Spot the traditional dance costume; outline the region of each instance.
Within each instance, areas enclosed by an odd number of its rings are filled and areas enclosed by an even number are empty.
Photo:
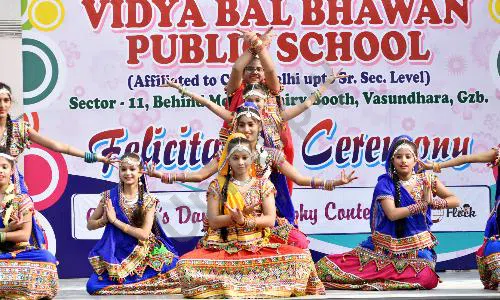
[[[382,290],[415,289],[432,289],[438,285],[438,277],[434,270],[436,259],[436,254],[433,249],[437,242],[430,229],[432,223],[431,216],[432,204],[423,211],[409,216],[403,220],[404,228],[402,236],[397,237],[396,228],[396,222],[389,219],[382,208],[381,200],[388,198],[394,200],[397,194],[390,170],[390,159],[395,151],[391,146],[386,164],[387,174],[380,176],[373,195],[370,218],[371,236],[354,249],[346,253],[328,255],[317,262],[318,274],[324,283],[326,288],[339,289]],[[415,182],[414,187],[410,192],[401,186],[400,193],[401,208],[420,204],[424,201],[424,182],[425,174],[417,174],[413,175]]]
[[[495,196],[496,202],[494,207],[487,222],[484,237],[484,243],[477,251],[476,255],[480,277],[485,289],[497,290],[500,282],[500,234],[499,230],[500,226],[500,178],[499,174],[500,168],[500,145],[495,148],[497,153],[495,161],[489,164],[492,168],[496,168],[497,173],[496,186],[496,194]]]
[[[200,242],[200,248],[186,254],[180,258],[178,265],[183,295],[190,298],[224,298],[231,297],[254,298],[286,297],[319,294],[324,293],[324,288],[317,275],[309,251],[288,245],[269,242],[270,228],[257,228],[253,226],[245,227],[233,226],[227,228],[227,239],[222,238],[221,229],[208,228],[207,232]],[[270,180],[253,178],[249,189],[243,196],[232,181],[228,183],[227,204],[231,207],[239,207],[250,206],[262,202],[268,195],[276,192]],[[220,176],[209,185],[207,194],[219,200],[222,195],[221,191],[226,179],[224,176]],[[256,214],[262,213],[262,206],[258,206]]]
[[[98,295],[142,294],[166,294],[179,292],[179,283],[175,267],[178,259],[177,255],[170,241],[162,229],[156,217],[148,240],[141,241],[125,233],[112,224],[108,223],[102,237],[94,247],[89,254],[89,259],[94,271],[87,283],[87,290],[89,294]],[[131,221],[134,211],[141,205],[145,210],[156,208],[159,199],[145,192],[142,202],[138,201],[131,206],[126,205],[120,186],[103,193],[101,201],[110,200],[116,212],[116,218],[122,222],[134,226]]]
[[[34,203],[28,195],[18,193],[12,183],[7,189],[6,194],[2,203],[0,217],[0,227],[5,228],[9,221],[11,216],[15,215],[22,216],[28,213],[32,213],[32,227],[29,242],[25,243],[0,242],[0,297],[9,299],[11,297],[24,297],[30,299],[52,298],[56,295],[58,288],[57,262],[54,256],[48,251],[43,230],[39,224],[34,209]]]

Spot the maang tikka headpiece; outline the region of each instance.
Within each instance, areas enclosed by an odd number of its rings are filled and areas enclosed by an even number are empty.
[[[142,163],[140,161],[136,159],[129,156],[126,157],[120,161],[120,166],[126,164],[134,166],[138,166]]]
[[[417,157],[417,155],[414,150],[414,149],[411,144],[412,144],[412,142],[408,140],[404,139],[405,142],[396,147],[392,154],[392,158],[394,158],[394,157],[399,150],[406,149],[410,151],[416,160]]]

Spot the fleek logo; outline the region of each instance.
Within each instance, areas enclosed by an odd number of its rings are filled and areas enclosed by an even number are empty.
[[[466,203],[462,207],[454,208],[449,208],[442,210],[434,210],[432,214],[432,219],[433,223],[439,223],[444,217],[449,218],[473,218],[477,217],[476,211],[474,210],[473,209],[471,205]]]
[[[448,208],[446,211],[446,215],[447,217],[460,218],[472,218],[476,217],[476,211],[473,210],[471,205],[469,204],[465,204],[461,207],[455,208]]]

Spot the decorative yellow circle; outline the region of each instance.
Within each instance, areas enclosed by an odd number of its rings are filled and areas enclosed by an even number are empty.
[[[55,29],[61,25],[64,19],[65,10],[61,0],[32,0],[28,10],[28,17],[32,26],[41,31],[51,31]]]
[[[488,9],[491,16],[497,23],[500,23],[500,0],[489,0]]]

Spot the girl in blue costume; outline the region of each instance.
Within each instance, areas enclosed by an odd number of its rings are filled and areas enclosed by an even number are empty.
[[[11,178],[16,169],[14,157],[0,151],[0,262],[0,299],[38,299],[55,297],[58,287],[57,261],[51,253],[47,251],[43,231],[37,221],[33,202],[30,197],[20,192],[12,182]]]
[[[250,142],[252,153],[252,176],[259,178],[270,179],[276,189],[275,203],[278,215],[271,239],[275,242],[287,244],[306,249],[309,242],[306,236],[295,227],[295,212],[286,181],[286,176],[298,185],[327,190],[332,190],[337,186],[343,185],[355,180],[354,171],[347,175],[342,170],[340,179],[330,180],[304,176],[297,171],[291,164],[286,161],[284,153],[276,148],[264,147],[258,143],[258,137],[262,129],[261,123],[262,119],[258,108],[254,102],[246,102],[237,109],[232,133],[243,133]],[[220,156],[218,152],[210,162],[197,172],[169,173],[163,173],[156,170],[154,165],[150,165],[149,170],[150,176],[161,178],[163,183],[171,184],[176,181],[187,182],[201,182],[218,172],[218,167]]]
[[[0,147],[5,148],[8,154],[15,158],[21,155],[25,149],[29,149],[32,141],[53,151],[78,157],[84,158],[85,162],[89,163],[96,162],[110,163],[114,161],[109,155],[105,157],[93,153],[87,152],[86,153],[67,144],[62,143],[41,135],[27,122],[23,120],[12,120],[9,112],[13,103],[12,95],[10,87],[0,81]],[[28,189],[25,184],[23,175],[21,174],[16,166],[15,172],[13,173],[12,180],[22,194],[28,194]]]
[[[400,136],[393,141],[386,160],[386,173],[380,176],[373,195],[370,218],[371,236],[352,251],[342,254],[333,254],[325,257],[317,263],[318,274],[323,281],[326,288],[338,289],[386,290],[409,289],[431,289],[437,286],[439,280],[434,270],[436,259],[436,255],[433,249],[437,242],[430,230],[432,224],[431,209],[440,209],[458,207],[459,201],[433,174],[415,173],[418,159],[417,147],[412,141],[410,137]],[[437,195],[440,199],[433,199],[432,195]]]
[[[167,294],[180,292],[178,278],[175,268],[178,258],[177,254],[172,244],[162,229],[156,217],[157,198],[147,192],[140,156],[134,153],[127,153],[122,156],[119,168],[120,184],[114,188],[103,193],[100,202],[88,221],[87,228],[93,230],[106,226],[102,237],[89,254],[89,259],[94,271],[87,283],[87,291],[91,295],[147,294]]]
[[[476,253],[477,260],[480,277],[485,289],[497,290],[500,282],[500,234],[499,230],[500,226],[500,177],[498,176],[500,172],[500,144],[497,147],[485,152],[461,156],[444,162],[436,163],[422,163],[425,169],[432,170],[437,173],[441,172],[441,169],[458,166],[468,163],[485,163],[492,168],[496,177],[496,187],[495,204],[486,225],[483,244]]]

